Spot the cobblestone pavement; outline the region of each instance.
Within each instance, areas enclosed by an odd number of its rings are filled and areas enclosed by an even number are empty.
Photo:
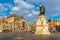
[[[55,33],[52,35],[53,34],[49,35],[41,35],[37,36],[39,35],[34,35],[33,33],[27,32],[19,32],[18,35],[15,35],[17,36],[12,39],[15,40],[60,40],[60,33]]]
[[[34,36],[33,33],[27,32],[21,32],[17,33],[17,35],[11,40],[34,40]]]
[[[13,38],[14,36],[15,38],[16,32],[6,32],[4,33],[0,33],[0,40],[8,40]]]
[[[41,35],[37,36],[39,35],[34,35],[34,33],[22,31],[20,32],[14,32],[4,33],[0,33],[0,40],[60,40],[60,31],[59,33],[55,33],[52,35],[48,35],[50,36],[46,35]]]

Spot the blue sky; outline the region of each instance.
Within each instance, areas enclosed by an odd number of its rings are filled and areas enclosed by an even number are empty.
[[[55,19],[56,20],[60,20],[60,0],[0,0],[0,18],[6,17],[5,18],[12,14],[15,14],[19,16],[23,16],[27,21],[27,23],[33,23],[37,21],[39,13],[39,6],[41,6],[43,4],[44,5],[46,10],[45,11],[45,15],[47,20],[51,18]]]

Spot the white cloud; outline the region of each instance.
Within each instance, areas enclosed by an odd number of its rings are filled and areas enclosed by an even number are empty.
[[[12,7],[12,11],[18,11],[19,9],[19,7]]]
[[[16,14],[20,16],[24,16],[26,20],[30,19],[31,21],[34,18],[34,15],[38,15],[39,14],[38,11],[36,9],[39,9],[32,4],[28,3],[22,0],[14,0],[14,2],[16,7],[13,7],[11,12],[10,12],[10,14]],[[16,11],[15,9],[17,9]],[[29,0],[30,1],[30,0]],[[14,11],[15,10],[15,11]]]
[[[13,7],[11,12],[9,13],[14,14],[16,14],[20,16],[25,16],[29,14],[30,17],[32,15],[30,14],[32,9],[34,9],[35,6],[26,2],[22,0],[14,0],[15,6],[17,7]]]
[[[5,8],[3,4],[0,4],[0,12],[3,12],[4,10],[4,12],[8,10],[8,8]]]
[[[5,16],[0,16],[0,19],[5,18],[7,18],[7,16],[3,15]]]
[[[60,4],[59,6],[55,6],[54,9],[55,10],[60,11]]]
[[[27,17],[31,17],[32,15],[33,14],[28,14]]]
[[[3,6],[0,2],[0,7]]]
[[[37,4],[37,5],[41,3],[43,1],[41,0],[24,0],[31,4]]]
[[[29,4],[27,2],[24,2],[23,0],[14,0],[14,3],[15,3],[16,7],[13,7],[12,9],[17,9],[18,10],[19,8],[20,13],[23,12],[25,13],[25,12],[29,12],[30,10],[34,8],[34,5]],[[17,8],[18,7],[18,8]]]
[[[32,10],[32,14],[35,15],[39,15],[39,11],[36,11]]]
[[[7,18],[7,16],[4,16],[4,18]]]
[[[4,12],[7,11],[7,10],[12,8],[14,6],[12,5],[8,3],[9,4],[6,3],[2,4],[4,3],[0,3],[0,11]]]
[[[12,12],[10,12],[10,15],[14,13]]]
[[[14,0],[15,4],[17,4],[22,7],[29,9],[34,7],[34,5],[28,4],[29,3],[22,1],[24,0]]]
[[[2,17],[6,18],[7,17],[9,13],[8,13],[10,9],[11,11],[12,6],[13,7],[12,5],[8,3],[7,5],[7,3],[3,4],[5,3],[0,3],[0,18],[4,18]]]

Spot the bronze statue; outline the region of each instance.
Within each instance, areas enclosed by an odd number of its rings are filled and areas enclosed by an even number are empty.
[[[40,14],[38,15],[44,15],[45,11],[45,7],[42,5],[40,8],[39,6],[40,10]]]

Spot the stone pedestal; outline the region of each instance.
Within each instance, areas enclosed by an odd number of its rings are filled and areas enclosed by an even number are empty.
[[[44,15],[43,15],[39,16],[39,17],[36,24],[36,30],[35,34],[37,35],[41,35],[39,34],[44,35],[50,35],[50,33],[48,29],[48,24],[46,23],[46,19]]]
[[[43,35],[50,35],[50,33],[48,29],[47,28],[47,27],[42,28],[44,27],[37,27],[36,30],[35,34],[40,35],[40,34]]]

